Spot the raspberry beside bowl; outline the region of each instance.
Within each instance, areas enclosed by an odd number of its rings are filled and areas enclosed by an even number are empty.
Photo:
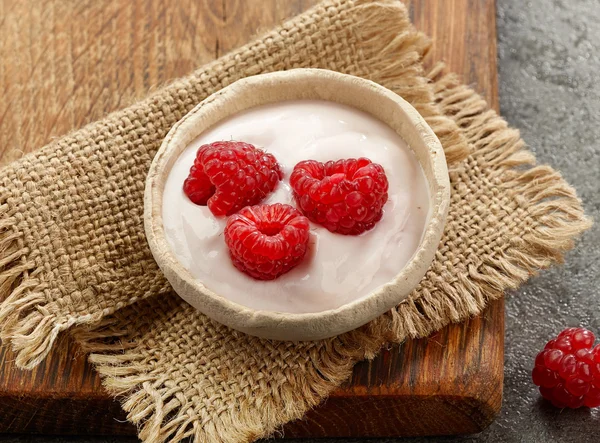
[[[441,145],[421,116],[407,103],[396,94],[370,81],[330,71],[311,69],[298,69],[247,78],[239,81],[214,94],[202,102],[174,126],[166,137],[151,166],[147,180],[145,198],[145,230],[151,250],[157,262],[176,292],[184,299],[206,315],[235,329],[261,337],[285,340],[313,340],[333,336],[360,326],[403,301],[419,282],[432,261],[442,233],[449,203],[450,188],[444,154]],[[423,235],[416,251],[410,260],[388,283],[359,299],[333,309],[307,313],[290,313],[253,309],[237,303],[210,290],[184,267],[173,253],[166,238],[163,222],[163,194],[168,175],[179,156],[196,137],[230,116],[264,104],[307,99],[323,100],[350,106],[373,116],[391,128],[407,142],[422,167],[429,190],[429,213]]]

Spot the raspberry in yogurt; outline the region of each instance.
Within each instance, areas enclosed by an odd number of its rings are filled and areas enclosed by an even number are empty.
[[[253,309],[293,313],[318,312],[337,308],[367,295],[392,280],[413,256],[422,238],[429,211],[429,199],[427,181],[417,158],[401,137],[383,122],[359,110],[331,102],[311,100],[285,102],[253,108],[222,121],[190,143],[174,164],[166,181],[163,197],[163,223],[167,240],[175,256],[191,275],[216,294]],[[366,157],[383,167],[389,183],[388,198],[383,208],[383,215],[374,228],[355,236],[333,233],[322,226],[312,223],[309,249],[304,260],[291,270],[273,281],[256,280],[236,269],[232,263],[222,235],[228,218],[214,216],[207,207],[193,204],[183,192],[182,186],[200,146],[218,140],[241,140],[274,155],[283,170],[283,179],[262,204],[282,203],[295,206],[296,202],[289,184],[290,175],[295,165],[308,159],[324,162],[341,159]]]

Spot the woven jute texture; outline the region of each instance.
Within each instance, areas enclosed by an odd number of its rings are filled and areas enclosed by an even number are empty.
[[[384,343],[424,336],[448,324],[480,313],[489,300],[499,297],[506,288],[515,288],[533,273],[560,260],[577,235],[590,225],[573,190],[551,167],[533,166],[534,158],[524,147],[516,130],[510,129],[475,93],[451,76],[423,72],[421,61],[429,46],[426,38],[414,30],[402,5],[394,1],[331,0],[296,18],[260,39],[160,90],[144,100],[65,137],[0,171],[0,321],[3,340],[14,347],[20,367],[33,367],[46,356],[59,333],[76,325],[73,332],[103,376],[108,390],[123,397],[129,420],[139,425],[140,437],[147,441],[177,441],[192,435],[198,441],[247,441],[273,433],[282,423],[302,416],[349,376],[353,366],[360,359],[373,357]],[[441,139],[449,165],[453,196],[445,234],[429,272],[408,299],[393,310],[356,331],[323,341],[297,344],[260,340],[231,330],[204,317],[174,295],[155,264],[146,245],[142,223],[144,179],[153,156],[170,127],[202,99],[243,76],[298,67],[325,68],[369,78],[400,94],[418,109]]]

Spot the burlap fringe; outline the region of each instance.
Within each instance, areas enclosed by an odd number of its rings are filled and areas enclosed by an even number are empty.
[[[35,264],[28,260],[28,251],[23,239],[23,235],[16,227],[15,209],[10,210],[7,201],[10,197],[10,193],[4,189],[0,194],[0,262],[0,328],[0,338],[4,341],[12,340],[13,349],[17,354],[17,364],[24,367],[33,367],[46,356],[49,348],[59,332],[58,328],[54,325],[54,319],[47,311],[35,309],[38,304],[44,301],[43,287],[36,277],[39,272],[34,271]],[[22,357],[27,354],[27,358]]]
[[[316,406],[335,388],[348,379],[357,361],[364,358],[365,351],[373,355],[383,344],[380,337],[374,337],[367,329],[363,328],[324,342],[326,347],[315,346],[304,369],[296,373],[287,373],[286,388],[273,389],[271,396],[261,396],[260,415],[252,412],[257,406],[247,407],[243,404],[233,404],[221,411],[217,419],[212,415],[200,416],[194,410],[194,405],[186,405],[187,399],[183,392],[186,383],[173,382],[173,374],[164,374],[164,368],[160,368],[155,372],[143,372],[147,366],[141,362],[148,357],[130,350],[139,344],[120,340],[119,337],[130,337],[134,334],[127,323],[109,317],[91,329],[81,328],[75,330],[75,337],[84,352],[91,354],[89,359],[102,376],[104,385],[113,395],[123,398],[122,407],[128,413],[127,419],[138,426],[138,437],[145,442],[179,442],[190,437],[197,442],[225,443],[234,442],[250,442],[262,437],[278,434],[281,424],[300,418],[310,409]],[[181,302],[176,299],[169,301],[171,310],[177,308]],[[168,310],[163,320],[167,320]]]
[[[409,18],[404,6],[395,0],[374,1],[370,0],[357,0],[355,8],[363,19],[357,33],[357,38],[365,49],[364,59],[377,61],[369,63],[368,70],[361,75],[387,87],[408,101],[417,109],[437,135],[443,146],[447,162],[450,167],[466,158],[469,153],[469,147],[464,137],[456,128],[456,124],[441,112],[435,100],[421,61],[431,48],[431,40],[424,34],[416,31]]]
[[[468,270],[469,279],[457,273],[455,283],[439,278],[433,291],[422,290],[414,294],[383,318],[371,324],[372,334],[385,336],[388,342],[401,342],[407,338],[418,338],[425,337],[452,322],[459,322],[482,313],[489,301],[499,298],[506,290],[516,288],[537,272],[563,260],[563,253],[574,247],[574,240],[592,225],[592,221],[585,216],[582,205],[573,188],[564,181],[559,173],[548,166],[535,166],[535,157],[526,149],[518,131],[509,127],[505,121],[493,111],[481,96],[459,82],[457,76],[448,75],[433,83],[436,100],[444,113],[452,117],[471,143],[472,151],[469,160],[493,171],[490,176],[496,186],[510,190],[524,216],[533,221],[523,236],[510,238],[510,246],[497,258],[488,258],[478,266],[471,265]],[[429,74],[432,78],[438,76],[442,67],[438,66]]]
[[[11,195],[6,191],[0,191],[0,258],[0,333],[0,338],[3,342],[12,344],[12,349],[16,355],[15,363],[21,368],[32,369],[46,357],[60,333],[77,323],[84,322],[89,319],[85,317],[59,322],[56,316],[47,307],[44,292],[47,288],[46,284],[37,277],[41,271],[29,257],[29,250],[25,244],[23,234],[16,228],[15,207],[10,214],[7,200]]]

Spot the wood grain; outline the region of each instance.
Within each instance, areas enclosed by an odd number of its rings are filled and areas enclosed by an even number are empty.
[[[4,163],[32,151],[56,137],[103,116],[145,95],[150,88],[182,75],[248,41],[254,35],[315,4],[317,0],[100,0],[66,1],[0,0],[0,92],[0,161]],[[371,436],[475,433],[489,424],[500,408],[502,391],[504,310],[502,301],[495,301],[482,316],[459,325],[451,325],[428,339],[410,341],[382,352],[375,360],[358,364],[351,380],[303,420],[286,425],[284,436]],[[69,339],[63,339],[48,359],[32,372],[18,371],[13,364],[14,356],[5,348],[0,349],[0,432],[30,432],[92,434],[132,434],[136,430],[125,421],[120,406],[101,389],[100,379]],[[415,25],[433,38],[432,59],[444,59],[451,70],[462,75],[465,82],[474,86],[497,110],[495,0],[406,0]]]

